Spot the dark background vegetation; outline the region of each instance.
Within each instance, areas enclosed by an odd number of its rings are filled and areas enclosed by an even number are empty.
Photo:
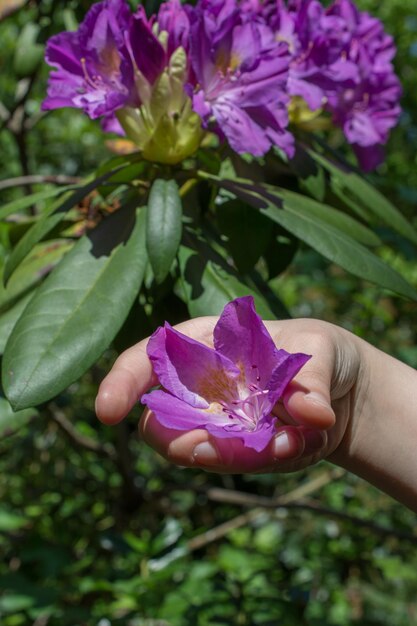
[[[360,480],[323,463],[307,471],[287,476],[219,476],[172,467],[139,441],[137,430],[140,407],[120,426],[108,429],[96,421],[93,405],[98,384],[124,344],[148,332],[134,319],[135,331],[128,339],[121,337],[95,368],[36,415],[23,413],[17,422],[0,397],[0,623],[5,626],[148,626],[297,625],[344,626],[348,624],[410,626],[417,624],[417,564],[415,515]],[[91,4],[75,0],[71,2],[0,0],[0,154],[1,180],[19,176],[79,176],[89,172],[108,155],[100,128],[77,111],[64,110],[44,115],[38,112],[45,89],[47,70],[42,61],[42,45],[53,32],[72,28]],[[339,323],[413,366],[417,367],[416,305],[386,294],[330,265],[312,251],[300,249],[290,270],[271,283],[294,317],[311,316]],[[359,5],[381,18],[398,44],[397,68],[404,84],[404,113],[388,147],[387,160],[375,178],[382,189],[414,223],[417,194],[416,142],[417,130],[417,18],[414,0],[360,0]],[[403,273],[417,289],[416,250],[396,238],[396,254],[384,246],[379,253]],[[1,203],[38,188],[36,177],[23,187],[0,187]],[[7,255],[7,243],[0,225],[0,259]],[[172,322],[183,313],[166,311]]]

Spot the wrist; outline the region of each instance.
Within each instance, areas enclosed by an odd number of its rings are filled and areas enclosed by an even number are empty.
[[[350,417],[342,442],[330,460],[353,472],[387,493],[412,509],[417,511],[417,456],[415,452],[417,441],[417,372],[362,340],[354,337],[360,357],[360,364],[356,382],[351,391],[350,406]]]

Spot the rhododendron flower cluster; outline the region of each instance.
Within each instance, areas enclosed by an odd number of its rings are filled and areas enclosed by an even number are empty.
[[[262,156],[273,146],[278,146],[290,159],[295,151],[290,122],[330,113],[334,124],[341,127],[347,140],[353,147],[363,168],[370,170],[382,161],[381,149],[399,118],[401,88],[392,66],[395,49],[392,39],[386,34],[380,21],[357,9],[352,0],[335,0],[327,9],[317,0],[200,0],[195,7],[172,0],[163,3],[156,15],[148,19],[141,5],[133,14],[125,0],[105,0],[92,6],[77,31],[58,34],[49,40],[45,58],[52,67],[44,110],[67,106],[79,108],[92,118],[101,118],[105,129],[116,131],[132,140],[147,159],[167,163],[177,163],[194,153],[208,132],[214,133],[236,152]]]
[[[147,352],[163,390],[155,390],[143,396],[141,401],[154,412],[157,419],[164,427],[177,430],[204,429],[218,438],[240,438],[246,446],[260,452],[267,446],[275,434],[277,417],[273,414],[274,406],[282,396],[288,384],[311,357],[302,353],[292,354],[276,347],[265,326],[255,310],[252,296],[238,298],[226,305],[214,329],[214,349],[204,345],[177,331],[167,323],[153,334],[148,343]]]

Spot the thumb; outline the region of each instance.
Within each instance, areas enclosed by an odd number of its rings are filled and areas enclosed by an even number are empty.
[[[285,408],[289,415],[298,423],[302,425],[320,429],[327,429],[333,426],[336,420],[335,414],[331,405],[330,390],[331,384],[332,370],[330,366],[321,368],[315,367],[311,364],[309,368],[304,368],[288,386],[284,393],[283,400]]]

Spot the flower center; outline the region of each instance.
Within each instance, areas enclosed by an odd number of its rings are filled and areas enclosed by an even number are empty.
[[[248,429],[253,430],[256,428],[258,421],[270,410],[268,398],[269,390],[259,388],[260,379],[261,381],[258,365],[251,365],[252,374],[251,379],[257,382],[251,382],[241,389],[241,394],[246,396],[230,401],[221,401],[218,403],[222,406],[222,411],[228,415],[230,419],[237,420],[243,423]]]

